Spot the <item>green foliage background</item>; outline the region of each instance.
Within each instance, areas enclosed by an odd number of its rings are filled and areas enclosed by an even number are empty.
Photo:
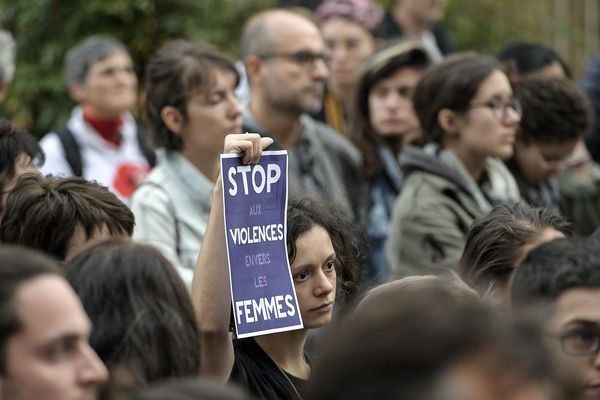
[[[236,45],[243,22],[253,12],[271,5],[273,0],[69,0],[0,0],[0,26],[12,32],[17,44],[17,69],[7,98],[1,105],[0,114],[27,128],[38,137],[65,122],[73,105],[67,94],[62,75],[64,55],[69,48],[87,36],[100,33],[113,35],[127,45],[132,55],[142,83],[143,67],[153,51],[169,39],[180,38],[200,39],[210,42],[227,52],[235,56]]]
[[[235,57],[240,30],[245,19],[255,11],[273,5],[276,0],[0,0],[0,26],[12,32],[17,42],[17,70],[7,98],[0,106],[0,114],[27,128],[38,137],[65,122],[72,105],[62,79],[63,58],[67,49],[86,36],[101,33],[110,34],[121,40],[129,47],[142,82],[143,66],[152,52],[169,39],[178,38],[200,39],[211,42]],[[460,49],[470,49],[495,52],[512,39],[540,39],[544,33],[535,21],[540,15],[543,2],[515,0],[451,0],[445,22]],[[389,1],[381,0],[385,7]]]

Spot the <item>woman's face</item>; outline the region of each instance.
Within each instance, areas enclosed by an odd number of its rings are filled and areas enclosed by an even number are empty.
[[[516,133],[520,120],[520,115],[510,103],[513,98],[512,89],[507,77],[503,72],[496,70],[489,75],[480,85],[470,104],[470,108],[463,114],[457,116],[456,131],[449,134],[454,136],[454,146],[459,148],[461,152],[477,158],[496,157],[506,159],[512,156]]]
[[[122,52],[116,52],[104,59],[98,61],[91,65],[83,83],[74,84],[71,88],[71,92],[73,96],[79,103],[92,108],[97,114],[104,118],[112,118],[134,107],[136,101],[137,79],[130,56],[126,53]]]
[[[359,24],[344,18],[336,17],[327,20],[322,24],[321,29],[324,39],[330,55],[330,80],[334,87],[340,88],[353,86],[357,79],[359,67],[376,49],[375,40],[372,34]]]
[[[236,85],[235,77],[233,73],[227,70],[215,70],[214,75],[214,84],[203,91],[192,96],[186,104],[187,112],[187,118],[181,130],[180,135],[183,141],[183,154],[209,153],[220,152],[226,135],[241,132],[241,122],[242,108],[234,93]]]
[[[296,256],[291,266],[291,270],[302,318],[305,328],[313,328],[322,326],[330,322],[336,294],[336,255],[328,232],[321,225],[314,225],[310,230],[300,235],[296,241]]]
[[[416,131],[420,131],[420,124],[413,108],[412,99],[412,94],[417,83],[423,71],[414,68],[406,67],[398,70],[387,78],[382,79],[375,84],[371,89],[368,96],[368,101],[369,117],[371,125],[377,135],[384,137],[397,136],[401,136],[408,132]]]

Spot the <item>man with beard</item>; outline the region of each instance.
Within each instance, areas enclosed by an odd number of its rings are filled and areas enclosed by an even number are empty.
[[[339,204],[347,212],[361,221],[364,214],[364,192],[360,175],[361,157],[349,141],[327,126],[315,120],[307,114],[318,112],[321,108],[326,78],[328,77],[327,56],[324,42],[318,29],[312,22],[303,16],[286,10],[267,10],[256,15],[247,22],[242,36],[241,49],[251,90],[248,104],[244,112],[243,129],[249,132],[255,132],[272,137],[276,141],[269,149],[287,149],[289,156],[289,189],[291,194],[308,193],[322,196]]]

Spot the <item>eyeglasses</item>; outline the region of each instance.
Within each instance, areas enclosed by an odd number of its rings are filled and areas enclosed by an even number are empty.
[[[300,66],[308,70],[311,70],[315,68],[317,61],[321,61],[327,63],[329,59],[328,55],[324,53],[314,53],[307,51],[300,51],[292,53],[280,52],[265,53],[257,56],[260,58],[266,60],[274,58],[283,58],[288,59]]]
[[[571,356],[588,356],[596,354],[600,349],[600,332],[596,331],[574,331],[558,336],[550,335],[560,340],[561,347],[564,353]]]
[[[508,113],[509,109],[510,109],[517,114],[520,119],[522,115],[522,107],[520,102],[516,97],[512,97],[508,100],[503,100],[495,99],[484,102],[471,104],[470,109],[484,107],[491,109],[495,116],[499,120],[504,121],[508,117]]]

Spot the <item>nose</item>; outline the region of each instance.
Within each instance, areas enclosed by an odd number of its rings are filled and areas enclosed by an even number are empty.
[[[99,358],[93,349],[86,343],[82,351],[82,360],[79,372],[79,382],[81,386],[97,386],[105,383],[108,379],[108,372],[103,362]]]
[[[315,286],[315,296],[319,297],[326,296],[332,292],[335,289],[334,284],[326,274],[321,270],[318,275]]]
[[[504,121],[506,125],[515,125],[521,122],[521,116],[514,108],[510,107],[509,106],[506,110],[506,115]]]
[[[329,75],[329,71],[326,63],[325,60],[321,59],[317,59],[311,72],[312,72],[312,76],[314,80],[323,80],[327,79]]]
[[[238,99],[237,98],[233,92],[230,96],[230,103],[229,114],[231,118],[237,118],[241,115],[243,111],[242,106]]]
[[[347,51],[345,47],[346,46],[338,45],[334,45],[334,46],[330,48],[330,61],[332,64],[335,63],[339,63],[343,61],[347,56]]]

